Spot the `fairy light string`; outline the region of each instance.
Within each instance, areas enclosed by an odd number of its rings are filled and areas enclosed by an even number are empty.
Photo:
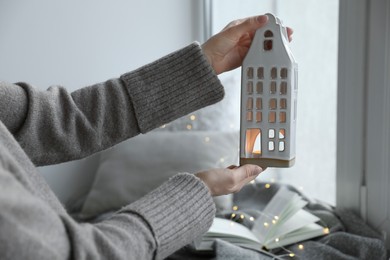
[[[260,251],[276,260],[291,259],[299,259],[301,254],[303,253],[305,249],[304,244],[300,243],[296,243],[289,246],[290,250],[283,246],[279,245],[274,249],[278,250],[282,250],[285,252],[277,255],[266,249],[260,248]],[[238,213],[239,208],[238,205],[233,205],[232,210],[234,211],[231,215],[232,222],[238,222],[244,220],[245,218],[252,222],[256,219],[252,216],[245,216],[245,213]],[[264,216],[267,220],[263,223],[264,227],[269,228],[273,225],[277,224],[280,219],[278,215],[271,216],[260,211],[260,216]],[[320,219],[319,222],[320,225],[323,226],[323,234],[326,235],[330,234],[330,230],[326,223]],[[263,187],[267,189],[271,188],[271,183],[275,183],[273,178],[270,183],[266,183]],[[282,241],[283,237],[278,237],[274,239],[274,243],[278,243]],[[304,189],[300,186],[300,190]]]

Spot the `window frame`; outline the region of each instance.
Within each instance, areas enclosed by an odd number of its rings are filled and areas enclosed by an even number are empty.
[[[390,110],[390,45],[390,2],[385,0],[344,0],[340,2],[339,29],[339,45],[337,135],[336,190],[336,201],[337,207],[350,209],[359,215],[373,227],[380,231],[387,240],[387,248],[390,249],[390,192],[388,188],[390,184],[390,122],[388,114]]]

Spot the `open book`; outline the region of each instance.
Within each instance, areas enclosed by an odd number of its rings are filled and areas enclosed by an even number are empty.
[[[254,250],[271,249],[300,242],[309,239],[324,235],[328,233],[328,229],[323,227],[317,223],[320,219],[302,208],[308,203],[300,197],[297,193],[291,191],[286,188],[282,187],[273,197],[263,210],[261,215],[255,220],[251,230],[245,226],[227,219],[215,218],[213,224],[207,233],[202,237],[202,241],[197,246],[198,250],[210,250],[213,242],[216,238],[224,240],[239,246],[254,249]]]

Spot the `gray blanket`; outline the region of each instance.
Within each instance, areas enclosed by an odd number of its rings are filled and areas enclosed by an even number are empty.
[[[386,250],[385,245],[380,235],[366,224],[360,218],[350,211],[342,210],[332,207],[324,203],[310,199],[302,194],[293,187],[288,186],[289,189],[298,193],[309,202],[306,209],[320,218],[323,222],[330,230],[330,234],[323,237],[302,242],[303,250],[299,249],[296,244],[285,248],[289,251],[282,249],[278,249],[268,252],[263,253],[238,247],[234,245],[221,240],[216,240],[212,251],[203,252],[197,251],[193,245],[188,245],[166,259],[173,260],[185,259],[192,260],[202,259],[215,260],[251,259],[255,260],[272,259],[290,259],[343,260],[362,259],[379,260],[386,259]],[[270,188],[266,189],[264,183],[259,183],[254,185],[248,185],[240,192],[234,195],[234,205],[238,206],[239,210],[237,215],[244,214],[255,218],[281,186],[277,184],[273,184]],[[230,219],[233,212],[220,212],[218,217],[225,217]],[[245,218],[241,223],[250,228],[252,223]],[[288,251],[295,253],[294,258],[290,258]]]

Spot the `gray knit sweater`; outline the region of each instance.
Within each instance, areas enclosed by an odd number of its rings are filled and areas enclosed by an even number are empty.
[[[223,88],[204,56],[199,45],[194,43],[155,62],[115,79],[83,88],[69,94],[64,87],[52,86],[46,91],[40,91],[25,83],[0,83],[0,259],[156,259],[162,259],[193,240],[207,230],[211,224],[215,211],[214,205],[208,189],[199,179],[189,174],[178,174],[139,201],[124,207],[111,218],[96,224],[78,223],[71,218],[37,171],[35,166],[59,163],[82,158],[107,148],[138,134],[146,132],[193,111],[221,100],[224,94]]]

